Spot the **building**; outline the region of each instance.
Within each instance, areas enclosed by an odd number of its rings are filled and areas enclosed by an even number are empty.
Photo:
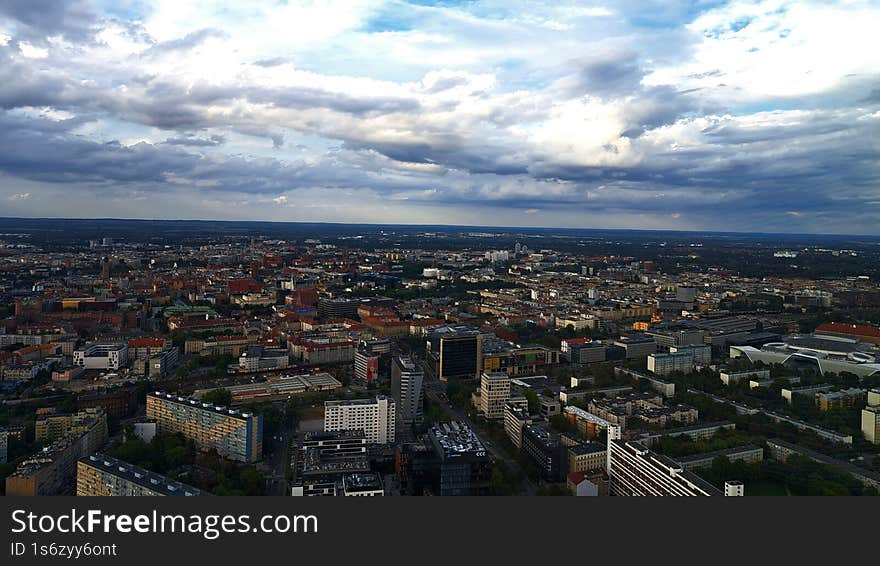
[[[842,337],[847,338],[854,338],[864,342],[869,342],[875,344],[880,345],[880,328],[870,326],[836,322],[820,324],[815,330],[817,334]]]
[[[259,461],[262,457],[262,416],[237,410],[220,407],[194,399],[189,399],[159,392],[147,393],[146,402],[146,418],[155,421],[160,432],[165,433],[180,433],[194,441],[198,447],[204,450],[216,449],[220,455],[233,460],[249,463]]]
[[[370,474],[368,455],[369,441],[362,430],[342,430],[333,432],[306,432],[294,454],[293,464],[294,476],[291,489],[291,496],[335,496],[344,493],[344,478],[351,474]]]
[[[478,329],[463,325],[446,325],[434,329],[428,336],[427,344],[429,357],[435,377],[443,382],[451,379],[479,379],[482,363],[482,334]]]
[[[384,496],[384,488],[381,477],[376,473],[354,473],[344,475],[342,479],[342,496],[356,496],[365,497]]]
[[[118,370],[126,366],[128,362],[128,348],[126,344],[116,343],[109,343],[105,344],[93,344],[73,352],[73,364],[88,369],[111,370]]]
[[[8,459],[8,432],[4,429],[0,428],[0,464],[5,464]]]
[[[719,376],[722,382],[726,385],[735,384],[744,379],[755,380],[770,380],[770,370],[751,370],[733,371],[725,369],[720,372]]]
[[[696,470],[710,468],[717,459],[723,457],[732,462],[743,462],[751,464],[763,461],[763,448],[752,445],[744,445],[721,450],[714,451],[696,454],[686,457],[678,458],[677,461],[685,470]]]
[[[598,363],[606,361],[606,349],[605,345],[599,342],[592,341],[583,337],[582,339],[574,339],[564,340],[561,342],[563,357],[573,364],[585,364]]]
[[[409,424],[415,422],[421,422],[423,418],[423,388],[424,374],[419,366],[408,356],[399,356],[392,361],[391,377],[392,393],[397,409],[397,419],[402,424]]]
[[[867,391],[859,388],[850,388],[831,392],[821,392],[816,395],[816,404],[821,412],[826,412],[832,410],[854,407],[867,402]]]
[[[505,373],[497,372],[488,373],[484,372],[481,377],[480,393],[479,398],[479,412],[487,419],[504,419],[504,408],[510,399],[511,393],[511,385],[509,376]]]
[[[821,374],[849,372],[863,378],[880,373],[880,365],[875,344],[867,344],[854,339],[823,335],[787,335],[781,341],[765,343],[759,349],[752,346],[730,346],[730,358],[743,357],[754,363],[760,361],[766,364],[781,364],[792,369],[808,369]]]
[[[325,401],[324,432],[332,432],[346,430],[363,430],[368,440],[373,443],[380,444],[394,443],[396,436],[396,414],[395,403],[392,398],[384,396],[378,396],[374,399],[341,400]]]
[[[786,400],[789,405],[793,403],[794,396],[797,395],[813,396],[818,393],[830,391],[833,387],[832,385],[825,383],[819,384],[782,388],[780,393],[782,398]]]
[[[108,440],[108,432],[106,414],[98,410],[84,431],[60,438],[19,464],[15,471],[6,478],[5,490],[6,496],[46,496],[71,494],[75,489],[77,460],[98,451]]]
[[[286,399],[296,395],[300,395],[313,392],[331,391],[343,387],[341,382],[328,373],[324,372],[310,374],[271,376],[266,381],[230,386],[225,388],[232,396],[232,403],[236,405],[257,402]],[[214,389],[204,389],[195,391],[194,397],[200,398]]]
[[[271,348],[260,345],[251,345],[238,357],[239,370],[243,372],[257,372],[263,370],[282,369],[290,366],[290,358],[288,350],[283,348]]]
[[[671,347],[676,347],[695,345],[704,345],[704,331],[699,329],[671,329],[653,328],[644,333],[652,337],[657,344],[663,349],[667,349]]]
[[[598,470],[605,470],[607,465],[607,447],[601,443],[595,442],[584,442],[575,444],[567,447],[568,461],[568,473],[576,472],[580,473]]]
[[[354,355],[354,378],[356,382],[366,385],[371,383],[379,377],[379,370],[380,356],[372,352],[359,348]]]
[[[657,351],[657,344],[653,337],[644,337],[646,336],[636,337],[633,336],[629,337],[623,337],[613,342],[613,345],[623,349],[625,359],[631,359],[645,357]]]
[[[642,444],[649,448],[659,439],[663,437],[687,437],[694,441],[700,441],[707,440],[715,436],[719,432],[723,430],[736,430],[736,425],[734,422],[724,421],[715,422],[676,428],[653,432],[648,432],[640,434],[636,439]]]
[[[482,337],[481,351],[482,355],[482,371],[495,373],[502,372],[510,376],[533,375],[550,367],[558,365],[560,357],[560,351],[537,345],[531,345],[521,346],[509,341],[501,339],[492,334],[487,334]]]
[[[611,494],[619,496],[716,496],[722,494],[718,489],[669,458],[653,452],[638,442],[621,440],[609,440],[607,455],[607,470],[609,477]]]
[[[880,406],[869,406],[861,410],[861,429],[864,436],[867,441],[873,444],[880,444]]]
[[[655,375],[665,376],[675,372],[689,373],[693,371],[696,363],[694,356],[696,348],[690,347],[679,349],[675,352],[672,347],[669,352],[664,352],[648,355],[648,370]]]
[[[211,338],[186,340],[184,348],[185,353],[190,354],[197,354],[203,356],[215,356],[228,355],[237,357],[247,350],[247,348],[255,342],[255,339],[245,336],[218,336]]]
[[[77,410],[82,411],[91,408],[101,408],[112,418],[124,418],[134,412],[138,408],[137,386],[120,386],[111,388],[91,390],[78,395],[76,400]]]
[[[137,374],[149,379],[154,379],[163,377],[169,374],[172,369],[177,366],[179,359],[179,352],[178,348],[174,347],[163,351],[158,352],[147,357],[141,357],[134,360],[133,365],[133,371]]]
[[[336,338],[331,336],[311,336],[305,337],[288,339],[288,346],[294,359],[306,365],[314,365],[344,363],[353,363],[356,346],[355,342],[347,339]]]
[[[76,496],[203,496],[209,494],[191,486],[166,478],[166,477],[102,454],[94,454],[81,459],[77,463]]]
[[[539,425],[527,425],[523,428],[521,452],[536,465],[542,480],[553,483],[561,481],[563,472],[566,471],[564,461],[566,453],[565,447],[560,440],[560,436]]]
[[[505,405],[504,414],[505,433],[518,450],[522,448],[522,442],[523,430],[525,426],[532,424],[532,419],[527,410],[527,401],[525,407],[509,402]]]
[[[439,471],[436,492],[439,496],[487,495],[489,491],[489,481],[491,477],[491,461],[485,448],[475,433],[464,423],[453,421],[448,423],[438,423],[428,432],[428,438],[436,456],[439,460]]]
[[[104,411],[98,408],[93,408],[70,414],[50,414],[38,415],[35,422],[35,440],[39,442],[51,442],[71,434],[80,434],[91,428],[94,418],[100,418]]]
[[[725,496],[745,496],[744,485],[741,481],[731,480],[725,482],[724,493]]]
[[[679,353],[690,353],[693,358],[693,364],[699,367],[706,366],[710,364],[712,360],[712,348],[708,345],[684,345],[680,346],[669,346],[669,352],[674,354]]]

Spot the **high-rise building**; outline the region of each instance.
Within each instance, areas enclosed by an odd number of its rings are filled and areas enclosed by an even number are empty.
[[[607,448],[607,470],[610,480],[610,490],[612,495],[625,496],[712,496],[721,495],[721,491],[693,473],[685,470],[680,464],[665,456],[652,452],[639,442],[631,441],[609,440]]]
[[[391,370],[392,392],[397,408],[399,422],[408,424],[421,421],[423,416],[423,384],[424,374],[418,365],[408,356],[401,356],[394,359]]]
[[[731,480],[725,482],[724,491],[724,496],[744,496],[744,484],[739,481]]]
[[[380,356],[364,349],[359,348],[354,355],[354,375],[355,381],[361,384],[369,384],[378,378]]]
[[[446,381],[450,379],[475,379],[479,378],[482,361],[482,335],[479,329],[463,325],[448,325],[437,328],[428,335],[429,356],[432,363],[435,376],[442,381]]]
[[[865,439],[873,444],[880,444],[880,405],[876,406],[869,406],[862,409],[861,416],[861,429],[864,435]]]
[[[146,414],[147,419],[155,420],[160,432],[180,433],[194,441],[203,450],[216,449],[219,454],[229,459],[250,463],[260,460],[262,456],[262,416],[254,414],[216,406],[193,399],[188,399],[159,392],[147,394]]]
[[[428,437],[434,453],[439,459],[439,475],[435,486],[436,494],[443,496],[474,495],[486,495],[489,491],[489,482],[491,475],[491,461],[482,443],[476,435],[465,423],[453,422],[436,424],[429,432]]]
[[[191,486],[175,481],[120,460],[101,454],[94,454],[77,461],[76,496],[200,496],[209,494]]]
[[[506,373],[498,372],[484,372],[481,377],[479,409],[480,413],[487,419],[500,419],[504,418],[504,408],[510,399],[511,385],[510,377]]]
[[[395,403],[392,398],[384,396],[378,396],[374,399],[339,400],[325,401],[324,432],[330,432],[348,430],[363,430],[368,440],[373,443],[380,444],[393,443],[396,437],[396,416]]]

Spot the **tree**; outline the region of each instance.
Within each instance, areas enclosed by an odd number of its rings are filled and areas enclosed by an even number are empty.
[[[204,401],[218,406],[223,406],[227,407],[231,405],[232,401],[232,394],[228,389],[222,388],[218,388],[207,392],[203,398]]]

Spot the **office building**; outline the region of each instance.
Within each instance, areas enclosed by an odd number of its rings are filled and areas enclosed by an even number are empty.
[[[526,457],[534,463],[539,471],[541,478],[545,481],[553,483],[561,481],[563,472],[566,471],[563,461],[567,452],[558,435],[539,425],[526,425],[523,429],[521,450]]]
[[[146,418],[155,421],[160,432],[180,433],[194,441],[198,447],[204,450],[216,449],[220,455],[233,460],[249,463],[259,461],[262,457],[262,417],[255,414],[216,406],[193,399],[183,398],[160,392],[147,393],[146,404]]]
[[[428,432],[428,438],[436,456],[439,460],[439,475],[436,487],[436,494],[443,496],[476,495],[487,495],[489,491],[489,481],[491,477],[491,460],[477,435],[464,423],[454,421],[447,423],[438,423]]]
[[[434,329],[429,335],[427,340],[429,357],[435,377],[443,382],[451,379],[479,379],[482,363],[482,334],[478,329],[463,325],[448,325]]]
[[[484,372],[481,376],[479,402],[479,412],[487,419],[504,419],[504,408],[510,399],[511,393],[511,384],[509,376],[505,373],[497,372],[488,373]]]
[[[394,443],[396,436],[396,412],[395,403],[392,398],[384,396],[378,396],[374,399],[341,400],[325,401],[324,432],[331,432],[345,430],[363,430],[368,440],[373,443],[380,444]]]
[[[423,385],[424,375],[420,367],[408,356],[400,356],[393,359],[391,372],[392,392],[397,409],[397,416],[400,424],[408,424],[421,421],[423,417]]]
[[[712,496],[721,495],[721,491],[693,473],[686,470],[678,463],[665,456],[652,452],[643,445],[635,441],[609,440],[607,455],[607,470],[610,481],[610,491],[612,495],[623,496]]]
[[[645,357],[657,351],[657,344],[653,337],[648,337],[643,336],[639,337],[623,337],[613,342],[613,345],[623,349],[625,359],[631,359]]]
[[[107,343],[109,344],[93,344],[73,352],[73,364],[87,369],[108,370],[118,370],[126,366],[128,362],[128,348],[126,344]]]
[[[78,460],[77,467],[76,496],[201,496],[209,494],[191,486],[172,480],[160,475],[103,454],[94,454]]]
[[[344,475],[342,479],[342,495],[349,497],[353,496],[366,497],[384,496],[384,489],[381,477],[376,473],[371,472],[369,473],[353,473]]]

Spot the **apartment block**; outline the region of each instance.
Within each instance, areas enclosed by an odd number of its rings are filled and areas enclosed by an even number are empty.
[[[233,460],[250,463],[260,460],[262,456],[262,417],[255,414],[216,406],[193,399],[183,398],[160,392],[147,394],[146,418],[156,422],[160,432],[180,433],[194,441],[203,450],[216,449],[220,455]]]

